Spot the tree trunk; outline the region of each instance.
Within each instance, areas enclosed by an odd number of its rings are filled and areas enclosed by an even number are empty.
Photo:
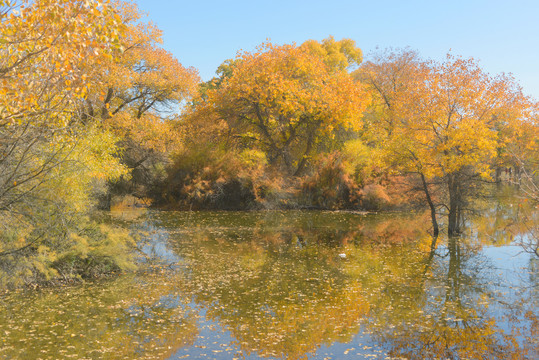
[[[448,236],[454,236],[460,234],[460,220],[459,222],[460,215],[461,195],[460,193],[461,189],[459,185],[458,179],[456,175],[449,175],[448,187],[449,193],[449,203],[448,226]]]
[[[305,151],[303,156],[294,174],[294,176],[300,176],[302,173],[304,169],[307,162],[308,157],[312,149],[313,136],[310,134],[308,138]]]
[[[497,166],[495,172],[495,181],[497,185],[501,184],[501,180],[502,170],[500,166]]]
[[[426,196],[427,202],[429,206],[431,215],[431,219],[433,227],[433,237],[437,237],[439,233],[439,227],[437,222],[436,213],[436,209],[429,192],[428,185],[424,176],[423,173],[420,173],[421,178],[423,186],[423,189]]]

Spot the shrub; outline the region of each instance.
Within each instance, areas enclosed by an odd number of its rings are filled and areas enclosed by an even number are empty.
[[[6,244],[16,241],[18,245],[16,250],[0,252],[0,287],[14,287],[58,281],[70,281],[78,279],[96,277],[121,271],[132,270],[136,268],[134,256],[135,241],[129,234],[127,230],[103,224],[100,225],[81,216],[66,219],[65,228],[51,227],[45,233],[39,228],[24,231],[19,229],[17,233],[0,233],[0,239]]]
[[[301,186],[301,198],[300,202],[309,207],[328,209],[359,208],[361,193],[359,188],[354,181],[347,170],[347,165],[339,152],[335,152],[322,157],[316,162],[314,174],[310,175],[303,179]]]
[[[213,209],[234,210],[250,208],[254,207],[256,197],[253,182],[253,178],[257,176],[259,165],[254,164],[253,155],[246,154],[244,159],[231,153],[205,147],[197,149],[189,149],[178,156],[173,166],[168,169],[168,176],[161,201],[174,207],[192,209]]]
[[[361,205],[363,209],[377,211],[387,207],[390,203],[390,199],[385,189],[381,185],[377,184],[371,184],[364,187],[361,192]]]

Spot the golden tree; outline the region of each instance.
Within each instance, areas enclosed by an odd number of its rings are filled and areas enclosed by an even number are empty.
[[[4,275],[16,275],[29,279],[35,275],[47,279],[65,270],[64,275],[90,268],[90,263],[99,264],[105,270],[131,267],[129,251],[132,241],[125,232],[114,232],[104,226],[96,226],[85,217],[91,204],[91,194],[97,179],[114,179],[125,173],[125,168],[118,162],[118,137],[113,134],[100,122],[81,116],[80,104],[103,85],[103,78],[97,74],[108,66],[122,50],[122,41],[130,31],[124,17],[128,12],[119,5],[96,1],[65,0],[59,1],[44,0],[0,1],[0,119],[0,251],[0,283],[4,282]],[[67,267],[62,266],[68,260],[71,265]]]
[[[81,103],[81,117],[88,120],[93,119],[101,123],[121,139],[119,145],[122,149],[122,163],[128,167],[131,176],[122,183],[116,184],[122,190],[141,197],[145,195],[147,185],[152,182],[156,168],[166,161],[170,152],[177,150],[181,143],[178,134],[174,129],[177,117],[184,102],[192,96],[199,81],[198,72],[193,68],[186,68],[170,53],[160,47],[162,32],[150,23],[145,23],[137,7],[133,3],[117,1],[115,5],[126,28],[113,58],[98,68],[92,70],[91,78],[100,79],[98,84]]]
[[[367,105],[369,97],[360,85],[354,82],[347,71],[340,64],[335,65],[328,62],[330,52],[322,46],[316,47],[311,43],[304,46],[288,45],[276,45],[267,43],[258,47],[257,51],[253,53],[246,52],[239,55],[235,62],[231,62],[218,85],[205,90],[204,100],[196,103],[192,118],[200,119],[199,114],[204,114],[204,118],[226,126],[220,130],[230,135],[239,147],[254,147],[264,152],[270,164],[282,167],[289,175],[300,175],[319,144],[324,138],[334,136],[334,131],[341,128],[356,128],[359,124],[360,115]]]
[[[528,119],[531,104],[511,77],[504,75],[493,77],[484,72],[473,59],[464,59],[450,55],[441,63],[421,61],[414,52],[406,51],[381,53],[373,61],[367,63],[355,74],[361,81],[369,85],[377,100],[366,119],[369,137],[381,150],[388,166],[399,172],[417,174],[422,183],[422,187],[431,211],[434,233],[438,234],[437,207],[444,207],[448,215],[448,234],[453,235],[459,233],[468,193],[476,181],[490,179],[491,168],[498,151],[507,145],[503,129],[518,127]],[[436,193],[439,203],[435,203],[432,195],[433,189],[441,190]]]

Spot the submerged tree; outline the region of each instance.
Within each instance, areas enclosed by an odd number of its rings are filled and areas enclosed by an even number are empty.
[[[463,213],[466,209],[470,193],[478,182],[490,179],[493,161],[499,150],[507,145],[502,129],[518,126],[529,119],[531,104],[511,77],[504,75],[493,77],[483,72],[474,60],[449,56],[441,63],[423,61],[412,51],[405,50],[398,52],[387,52],[380,54],[372,61],[366,63],[356,74],[357,78],[369,85],[377,100],[365,120],[369,140],[379,148],[388,166],[401,173],[416,174],[420,180],[430,209],[434,233],[438,233],[437,213],[440,207],[446,210],[448,217],[448,234],[453,235],[460,233]]]
[[[539,257],[539,123],[537,121],[525,123],[522,127],[515,130],[512,134],[516,140],[511,142],[507,149],[507,153],[509,160],[515,167],[515,173],[510,175],[509,182],[515,186],[518,190],[520,201],[518,205],[518,214],[513,221],[513,225],[516,229],[512,231],[517,243],[522,246],[525,251],[532,253]]]

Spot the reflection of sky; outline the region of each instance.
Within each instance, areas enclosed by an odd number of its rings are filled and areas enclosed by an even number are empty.
[[[228,360],[235,358],[248,359],[260,359],[256,353],[250,356],[242,352],[241,348],[236,342],[230,331],[223,328],[218,321],[211,321],[206,316],[206,309],[200,309],[198,315],[200,316],[198,324],[199,332],[198,338],[191,346],[180,349],[168,359],[181,359],[185,358],[192,359],[205,359]],[[196,309],[200,307],[194,303],[190,303],[191,308]]]
[[[358,358],[384,359],[388,358],[387,353],[382,347],[375,343],[370,334],[363,332],[359,332],[350,343],[335,343],[328,347],[325,345],[321,346],[314,359],[358,359]]]
[[[287,257],[278,256],[274,259],[278,265],[282,259],[290,259],[286,266],[303,264],[304,258],[296,255],[311,247],[327,246],[326,251],[339,261],[340,241],[317,241],[328,238],[339,239],[347,234],[364,244],[379,236],[378,231],[387,232],[386,226],[379,229],[375,226],[388,216],[358,216],[354,214],[310,212],[257,212],[245,213],[225,212],[161,213],[157,221],[146,221],[142,226],[145,233],[143,252],[158,258],[166,264],[183,262],[180,268],[185,280],[199,282],[191,277],[190,256],[208,246],[206,257],[196,257],[200,261],[220,261],[219,257],[227,253],[227,247],[234,243],[259,244],[253,248],[267,252],[275,251],[264,242],[265,237],[284,240],[275,244],[279,252],[286,248]],[[517,299],[533,298],[529,285],[533,278],[530,273],[530,254],[524,253],[519,246],[481,247],[478,237],[463,240],[458,251],[460,260],[456,266],[459,280],[458,292],[465,312],[479,312],[469,320],[471,326],[484,324],[488,317],[495,317],[496,323],[495,328],[506,334],[511,334],[511,326],[506,317]],[[187,307],[196,311],[199,335],[193,344],[179,349],[169,359],[195,358],[200,359],[230,359],[235,358],[260,359],[261,355],[252,348],[253,344],[242,346],[241,341],[234,337],[237,331],[226,326],[227,319],[211,318],[206,314],[214,307],[231,306],[225,302],[200,302],[193,300]],[[416,309],[412,306],[409,310],[412,316],[399,333],[409,327],[410,333],[428,331],[427,324],[416,323],[411,319],[433,319],[438,324],[438,315],[444,305],[445,293],[455,291],[448,282],[449,266],[451,258],[448,247],[441,241],[424,283],[423,304]],[[315,354],[307,354],[309,359],[385,358],[392,344],[390,339],[385,343],[369,330],[369,325],[377,330],[378,325],[368,323],[376,320],[376,315],[371,319],[365,319],[357,334],[348,341],[341,343],[337,338],[326,344],[319,344]],[[446,316],[450,326],[458,329],[461,320],[450,304]],[[275,311],[263,301],[257,311],[261,317],[275,317]],[[403,310],[406,315],[407,309],[386,309],[389,331],[400,321],[390,312]],[[181,306],[174,295],[161,297],[160,302],[167,308]],[[259,252],[250,253],[246,245],[244,255],[258,257]],[[223,242],[223,252],[214,243],[216,239]],[[257,347],[263,343],[256,339],[250,339]],[[526,325],[527,321],[517,314],[517,319]],[[240,267],[248,280],[250,272]],[[367,229],[360,237],[356,234],[358,230]],[[203,271],[197,276],[212,276]],[[362,246],[354,241],[348,246]],[[299,296],[302,289],[295,289],[295,294]],[[212,289],[201,289],[205,294]],[[249,349],[254,350],[249,354],[243,352]],[[483,320],[482,310],[487,311]],[[346,261],[357,261],[352,257]],[[227,284],[219,283],[225,289]],[[200,234],[207,236],[197,239]],[[311,271],[321,271],[316,267]],[[259,336],[265,336],[262,330]]]
[[[507,287],[522,286],[526,286],[529,281],[529,266],[531,259],[531,255],[525,252],[518,246],[503,246],[501,247],[485,247],[482,252],[486,256],[489,258],[493,266],[497,271],[500,278],[504,280],[503,286]]]
[[[141,258],[140,261],[154,261],[158,263],[169,265],[174,264],[180,264],[181,258],[169,248],[169,234],[166,230],[156,226],[150,221],[145,221],[142,225],[138,225],[139,227],[138,231],[144,234],[139,242],[140,249],[147,258]]]
[[[209,320],[206,316],[206,309],[201,309],[198,314],[200,316],[198,325],[199,331],[199,335],[197,339],[191,346],[180,349],[173,355],[169,358],[170,360],[181,359],[205,359],[228,360],[235,358],[239,359],[252,360],[261,359],[260,355],[256,352],[249,354],[245,352],[241,345],[231,332],[222,327],[219,321],[215,321]],[[382,347],[375,344],[370,334],[363,332],[359,332],[349,343],[334,343],[330,345],[321,344],[319,348],[313,354],[307,354],[309,359],[353,359],[364,358],[383,359],[387,357],[387,353]],[[280,359],[283,357],[271,357],[265,356],[264,359]],[[189,304],[194,309],[200,307],[194,303]]]
[[[496,293],[496,299],[489,308],[489,312],[499,319],[498,324],[499,328],[507,333],[511,332],[511,324],[503,320],[503,316],[508,316],[511,308],[520,309],[520,306],[515,306],[516,301],[526,301],[530,300],[535,303],[526,304],[537,314],[538,309],[537,305],[539,305],[537,296],[534,296],[534,292],[537,292],[537,283],[534,287],[532,282],[534,278],[530,264],[538,259],[533,259],[531,254],[524,252],[520,246],[514,246],[492,247],[486,247],[483,251],[491,260],[495,269],[499,279],[501,280],[499,284],[493,284],[493,288]],[[521,327],[530,326],[530,321],[524,317],[524,312],[519,311],[515,315]],[[522,335],[515,338],[520,342],[526,341]]]

